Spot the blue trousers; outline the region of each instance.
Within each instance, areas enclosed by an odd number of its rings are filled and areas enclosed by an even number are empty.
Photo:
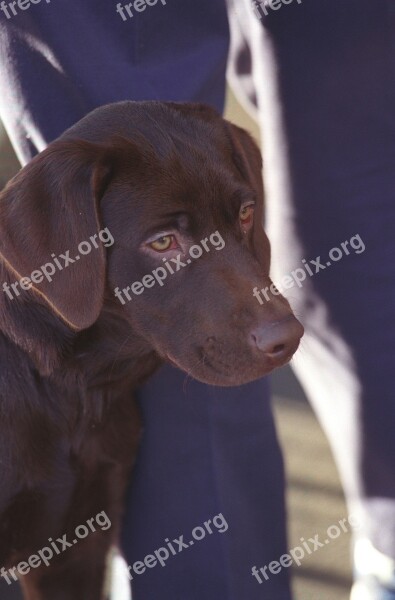
[[[123,550],[129,565],[165,545],[164,540],[183,536],[189,541],[192,530],[221,512],[228,525],[227,531],[214,533],[168,561],[166,567],[156,567],[133,579],[134,599],[177,600],[259,600],[289,600],[288,569],[269,580],[263,591],[250,572],[253,565],[264,565],[286,553],[283,466],[270,408],[267,380],[232,389],[213,388],[193,381],[170,367],[164,367],[139,393],[145,428],[141,451],[129,494],[123,534]],[[220,0],[169,0],[165,6],[160,3],[124,21],[116,11],[116,3],[93,0],[57,0],[49,4],[41,2],[8,19],[1,15],[0,114],[21,160],[26,162],[75,121],[98,105],[125,99],[146,99],[202,101],[223,109],[229,34],[225,3]]]
[[[286,293],[305,327],[306,335],[294,365],[331,443],[342,479],[350,511],[358,516],[357,542],[367,539],[378,552],[395,561],[395,266],[395,4],[389,0],[347,0],[343,2],[305,0],[252,11],[250,0],[230,2],[230,20],[233,40],[230,78],[243,101],[258,113],[262,128],[267,199],[267,223],[273,250],[273,276],[277,283],[310,260],[320,256],[324,268],[307,276],[301,288],[296,285]],[[372,556],[366,551],[364,560],[356,562],[357,575],[376,578],[393,589],[390,598],[395,598],[395,566],[392,575],[374,571]],[[363,242],[364,250],[347,254],[342,244],[357,235]],[[369,598],[388,598],[375,590]]]

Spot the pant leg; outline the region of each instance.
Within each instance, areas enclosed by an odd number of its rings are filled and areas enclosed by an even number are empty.
[[[282,461],[271,416],[266,382],[257,382],[238,390],[213,388],[189,381],[186,395],[183,390],[184,374],[164,368],[140,393],[145,431],[140,457],[128,503],[123,536],[124,549],[128,563],[140,560],[163,544],[163,539],[187,533],[222,511],[229,525],[229,531],[214,534],[171,560],[166,568],[156,568],[134,579],[135,599],[174,600],[178,599],[233,600],[247,599],[289,600],[288,573],[286,568],[263,588],[251,574],[252,565],[264,565],[285,553],[283,482]],[[85,113],[103,103],[125,99],[152,99],[205,101],[222,110],[228,37],[225,7],[222,1],[173,0],[165,6],[154,6],[133,20],[124,23],[118,16],[112,3],[98,4],[97,0],[58,0],[57,5],[38,4],[14,19],[12,29],[0,21],[0,45],[5,58],[0,65],[0,88],[7,91],[0,101],[0,111],[19,156],[25,162]]]
[[[264,566],[285,552],[285,544],[282,458],[277,442],[268,395],[267,379],[235,388],[217,388],[204,385],[169,367],[163,367],[140,392],[140,400],[145,416],[145,439],[129,494],[129,510],[124,528],[124,547],[129,563],[144,560],[145,556],[166,545],[165,539],[173,540],[183,534],[186,543],[193,541],[191,531],[221,512],[229,528],[221,534],[213,526],[213,532],[175,556],[170,555],[164,568],[158,565],[140,575],[133,574],[133,588],[137,599],[174,600],[234,600],[243,599],[284,600],[289,597],[287,569],[260,585],[252,575],[252,566]]]
[[[216,0],[197,3],[193,0],[172,0],[163,5],[161,0],[125,21],[116,11],[116,2],[97,0],[58,0],[49,4],[42,1],[8,20],[0,13],[0,115],[21,161],[25,162],[88,112],[101,105],[126,99],[145,100],[203,101],[222,109],[224,101],[225,73],[228,49],[228,27],[224,0]]]
[[[394,383],[395,361],[395,59],[395,15],[393,2],[385,0],[351,0],[336,3],[330,0],[297,0],[257,17],[247,0],[242,14],[239,4],[233,18],[249,42],[252,56],[252,71],[260,113],[264,143],[269,236],[273,244],[274,278],[280,284],[281,277],[302,266],[301,260],[322,257],[325,270],[307,277],[300,290],[296,285],[287,294],[306,328],[306,337],[294,364],[330,440],[342,478],[350,510],[359,510],[363,520],[357,535],[390,560],[395,560],[395,404]],[[365,244],[365,252],[346,254],[340,244],[358,234]],[[327,254],[334,246],[342,249],[343,259],[330,261]],[[370,553],[364,552],[363,568],[369,572],[374,562]],[[390,569],[383,581],[390,586]],[[395,587],[395,570],[391,582]]]

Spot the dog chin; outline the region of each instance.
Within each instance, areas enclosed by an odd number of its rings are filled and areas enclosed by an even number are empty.
[[[218,372],[213,372],[209,373],[200,371],[199,373],[190,372],[189,374],[197,380],[203,383],[214,386],[223,387],[235,387],[250,383],[263,377],[268,373],[266,372],[258,374],[229,374]]]
[[[167,353],[166,360],[173,366],[181,370],[198,381],[210,385],[221,387],[233,387],[250,383],[263,377],[271,373],[277,367],[264,366],[257,366],[248,368],[240,369],[228,367],[224,370],[223,366],[215,365],[208,361],[201,360],[200,364],[185,365],[184,361],[179,361]]]
[[[211,385],[222,387],[233,387],[247,384],[262,378],[272,372],[275,368],[271,368],[258,371],[258,370],[246,372],[241,372],[225,373],[218,370],[213,370],[209,373],[206,369],[204,373],[202,371],[198,373],[191,373],[194,378],[204,383]]]

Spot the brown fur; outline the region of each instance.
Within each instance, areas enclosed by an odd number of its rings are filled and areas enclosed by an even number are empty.
[[[247,133],[223,120],[216,112],[202,105],[149,102],[143,103],[125,102],[100,108],[88,115],[21,170],[0,195],[0,281],[11,283],[70,248],[72,256],[79,243],[106,226],[116,241],[108,250],[102,246],[47,281],[11,300],[0,289],[0,451],[1,473],[0,510],[0,564],[13,566],[65,532],[72,539],[74,528],[105,509],[113,524],[109,530],[93,533],[46,566],[34,569],[22,579],[28,600],[99,600],[102,596],[104,564],[108,547],[117,540],[125,484],[134,459],[140,435],[139,419],[132,392],[166,359],[203,381],[219,385],[234,385],[260,377],[289,358],[296,349],[300,336],[287,301],[277,295],[263,307],[252,297],[252,287],[269,285],[270,246],[262,228],[263,197],[260,153]],[[112,292],[117,285],[122,289],[163,263],[140,249],[149,230],[160,230],[163,220],[172,220],[182,239],[196,243],[217,229],[227,242],[223,251],[210,251],[181,271],[122,306]],[[251,332],[280,322],[289,325],[289,352],[279,360],[268,357],[251,343]],[[238,217],[241,201],[246,198],[256,199],[255,224],[248,236],[241,232]]]

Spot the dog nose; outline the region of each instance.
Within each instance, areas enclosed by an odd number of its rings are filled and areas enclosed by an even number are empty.
[[[304,328],[294,316],[290,316],[283,320],[272,323],[259,326],[251,332],[251,342],[257,348],[269,359],[275,364],[290,358],[297,349],[301,338],[304,332]]]

